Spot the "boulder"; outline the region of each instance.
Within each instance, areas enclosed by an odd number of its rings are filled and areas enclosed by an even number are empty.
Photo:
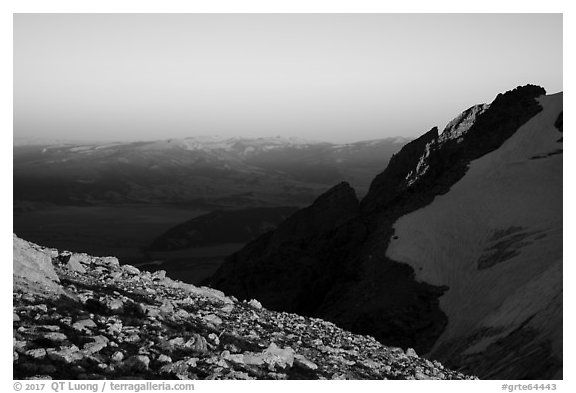
[[[70,256],[65,266],[68,270],[80,273],[85,273],[86,269],[84,265],[90,265],[90,257],[85,254],[79,254],[75,253]]]
[[[256,309],[262,309],[262,305],[259,301],[255,299],[251,299],[248,303],[248,304]]]
[[[84,319],[76,322],[71,326],[76,330],[80,331],[84,331],[97,327],[96,323],[91,319]]]
[[[70,345],[72,346],[61,348],[60,350],[50,349],[47,350],[48,357],[53,360],[59,362],[63,362],[69,364],[77,361],[83,358],[84,356],[76,345]]]
[[[52,263],[52,259],[50,254],[46,252],[39,246],[21,239],[13,234],[13,268],[14,288],[22,284],[28,289],[37,292],[60,293],[62,288],[58,285],[59,280]]]
[[[122,265],[122,267],[121,267],[123,272],[129,275],[136,275],[140,274],[140,270],[137,268],[131,265]]]

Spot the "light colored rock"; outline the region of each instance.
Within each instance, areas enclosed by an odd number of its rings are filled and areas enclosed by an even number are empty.
[[[120,319],[116,321],[112,320],[113,321],[110,321],[106,324],[107,328],[106,330],[108,334],[115,335],[119,334],[122,330],[123,325]]]
[[[166,364],[160,368],[160,372],[166,374],[174,374],[177,378],[182,380],[186,379],[190,379],[189,375],[189,369],[192,367],[196,367],[197,358],[192,358],[188,359],[184,359],[173,363]]]
[[[60,331],[60,327],[56,325],[42,325],[38,328],[44,331],[56,332]]]
[[[13,234],[13,266],[14,288],[27,283],[26,289],[41,292],[59,293],[63,291],[58,284],[59,280],[52,264],[51,255],[41,250],[39,246],[21,239]],[[39,285],[29,285],[31,284],[41,284]]]
[[[122,265],[121,267],[122,271],[129,275],[136,275],[140,274],[140,270],[138,268],[131,265]]]
[[[186,311],[182,309],[180,309],[175,313],[174,314],[175,316],[181,319],[188,319],[190,316],[190,314]]]
[[[119,267],[120,265],[119,260],[115,257],[110,256],[106,257],[101,257],[96,259],[95,261],[96,263],[107,267],[111,269],[115,269]]]
[[[47,306],[44,304],[36,304],[38,305],[30,306],[29,309],[37,312],[38,313],[46,314],[48,311]]]
[[[235,380],[252,380],[256,378],[251,377],[246,373],[245,372],[237,371],[232,370],[227,376],[227,378]]]
[[[204,321],[205,321],[212,324],[216,326],[220,325],[223,322],[221,318],[214,314],[209,314],[203,317]]]
[[[75,253],[70,256],[68,261],[65,266],[68,270],[80,273],[85,273],[86,271],[85,265],[90,265],[90,257],[85,254],[79,254]]]
[[[289,346],[283,349],[278,347],[275,343],[271,343],[262,353],[258,353],[246,352],[242,354],[232,354],[228,351],[223,351],[221,357],[226,360],[236,363],[254,366],[261,366],[265,364],[271,369],[278,368],[283,369],[291,367],[294,363],[294,352]]]
[[[108,270],[108,268],[101,266],[97,266],[99,267],[94,267],[96,268],[92,269],[100,275],[106,273]]]
[[[14,337],[13,342],[13,347],[16,351],[20,352],[24,350],[27,344],[26,341],[22,340],[16,340]]]
[[[170,339],[168,342],[170,346],[175,347],[179,347],[183,346],[185,342],[183,338],[181,337],[175,337],[177,338]]]
[[[121,362],[124,358],[124,356],[123,352],[119,351],[117,351],[111,356],[111,360],[114,362]]]
[[[124,342],[131,343],[135,343],[141,341],[141,340],[140,336],[136,333],[131,333],[124,338]]]
[[[160,307],[159,310],[160,312],[165,314],[169,314],[173,312],[174,308],[173,304],[169,301],[164,301]]]
[[[206,339],[202,336],[198,334],[193,334],[191,338],[184,344],[184,348],[186,348],[196,352],[206,352],[207,350],[207,344]]]
[[[47,253],[51,258],[57,258],[59,254],[59,251],[56,249],[48,248],[44,248],[43,251]]]
[[[61,348],[60,350],[48,349],[47,352],[48,357],[53,360],[63,362],[69,364],[74,362],[83,358],[83,354],[82,354],[77,346],[71,345],[72,346]]]
[[[264,364],[264,359],[262,355],[261,354],[245,353],[242,356],[242,363],[249,365],[252,365],[259,366]],[[234,358],[239,355],[231,355],[231,358]]]
[[[374,370],[378,369],[381,365],[382,364],[378,363],[371,359],[367,359],[359,363],[366,367],[370,369],[374,369]]]
[[[247,303],[251,306],[256,309],[262,309],[262,305],[259,301],[255,299],[252,299]]]
[[[215,345],[219,345],[220,341],[218,335],[217,335],[214,333],[210,333],[208,337]]]
[[[34,349],[26,350],[25,355],[31,357],[35,359],[43,359],[46,355],[46,349],[42,348],[36,348]]]
[[[120,299],[112,299],[108,301],[106,305],[109,311],[114,314],[118,314],[122,313],[124,306],[124,302]]]
[[[71,326],[76,330],[81,331],[85,331],[97,327],[96,323],[91,319],[84,319],[76,322]]]
[[[57,332],[51,332],[44,334],[44,336],[43,337],[53,342],[61,342],[67,340],[67,336],[65,334]]]
[[[433,379],[433,378],[421,372],[417,371],[415,374],[415,379],[420,380],[428,380]]]
[[[263,356],[265,363],[271,366],[278,366],[281,368],[292,367],[294,360],[294,352],[289,346],[283,349],[279,347],[274,343],[271,343],[267,349],[263,351]]]
[[[191,284],[184,283],[180,281],[173,280],[167,277],[160,282],[164,285],[170,288],[182,289],[189,293],[199,297],[204,297],[209,299],[216,300],[222,302],[226,304],[232,304],[233,300],[230,298],[225,296],[223,292],[212,288],[204,287],[197,287]]]
[[[313,362],[307,359],[302,355],[298,354],[294,354],[294,365],[307,370],[313,370],[311,371],[318,369],[318,366]]]
[[[408,348],[407,350],[406,348],[405,354],[410,357],[418,357],[418,356],[416,352],[413,348]]]
[[[93,342],[87,343],[85,344],[83,348],[83,352],[88,355],[90,355],[98,352],[104,348],[108,345],[109,340],[107,337],[99,335],[100,336],[94,336],[93,338]]]
[[[145,315],[146,315],[151,318],[158,318],[161,314],[161,312],[159,308],[155,306],[142,304],[142,307]]]
[[[172,363],[172,359],[171,357],[164,354],[160,354],[157,359],[158,362],[162,364]]]

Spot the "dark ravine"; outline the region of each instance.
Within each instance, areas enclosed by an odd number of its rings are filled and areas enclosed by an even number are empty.
[[[330,215],[323,227],[299,232],[293,228],[309,228],[309,222],[303,214],[296,224],[297,212],[290,224],[281,224],[277,230],[254,241],[230,257],[210,281],[210,285],[242,299],[256,298],[271,309],[289,311],[330,320],[339,326],[357,333],[372,335],[386,345],[415,348],[421,354],[430,351],[448,323],[446,316],[439,306],[439,297],[451,288],[416,281],[413,267],[385,257],[389,242],[394,240],[393,225],[399,218],[430,204],[436,196],[444,194],[465,175],[471,161],[497,149],[525,123],[543,109],[535,99],[546,93],[542,87],[527,85],[497,96],[491,104],[471,107],[451,123],[439,137],[437,127],[404,146],[401,151],[393,156],[385,170],[374,179],[367,194],[355,209],[348,203],[341,205],[342,219],[335,222]],[[515,367],[508,365],[496,372],[485,365],[473,365],[481,376],[514,378],[549,377],[550,373],[530,369],[509,371]],[[336,206],[325,206],[321,196],[307,211],[338,210]],[[340,185],[327,192],[341,194],[341,199],[351,192]],[[456,362],[451,363],[454,367],[463,366]]]
[[[194,286],[170,279],[161,271],[150,273],[129,265],[121,265],[115,257],[97,257],[45,248],[14,237],[13,340],[13,379],[227,379],[240,380],[263,379],[476,379],[445,368],[441,363],[419,357],[414,350],[384,346],[372,337],[355,335],[323,320],[267,310],[257,301],[242,302],[214,289]]]

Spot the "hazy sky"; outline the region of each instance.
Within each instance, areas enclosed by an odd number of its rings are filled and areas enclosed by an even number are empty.
[[[435,126],[441,128],[461,111],[477,103],[490,102],[499,93],[526,83],[540,84],[551,94],[562,90],[562,14],[17,14],[14,18],[14,136],[50,139],[109,140],[159,139],[199,135],[244,136],[292,136],[337,142],[343,142],[397,136],[417,136]]]

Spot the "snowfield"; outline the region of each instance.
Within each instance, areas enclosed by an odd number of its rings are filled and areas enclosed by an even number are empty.
[[[456,342],[487,328],[493,333],[480,335],[469,343],[465,353],[469,355],[486,350],[488,346],[522,326],[538,332],[535,339],[549,343],[555,356],[562,357],[562,311],[562,273],[562,133],[553,126],[563,106],[562,93],[539,98],[543,110],[526,123],[498,149],[472,162],[467,173],[448,193],[436,197],[430,205],[400,218],[394,225],[396,239],[392,239],[386,255],[395,260],[410,264],[415,270],[417,279],[436,285],[446,285],[450,288],[440,299],[440,307],[448,316],[448,326],[432,350],[432,355],[443,344]]]

